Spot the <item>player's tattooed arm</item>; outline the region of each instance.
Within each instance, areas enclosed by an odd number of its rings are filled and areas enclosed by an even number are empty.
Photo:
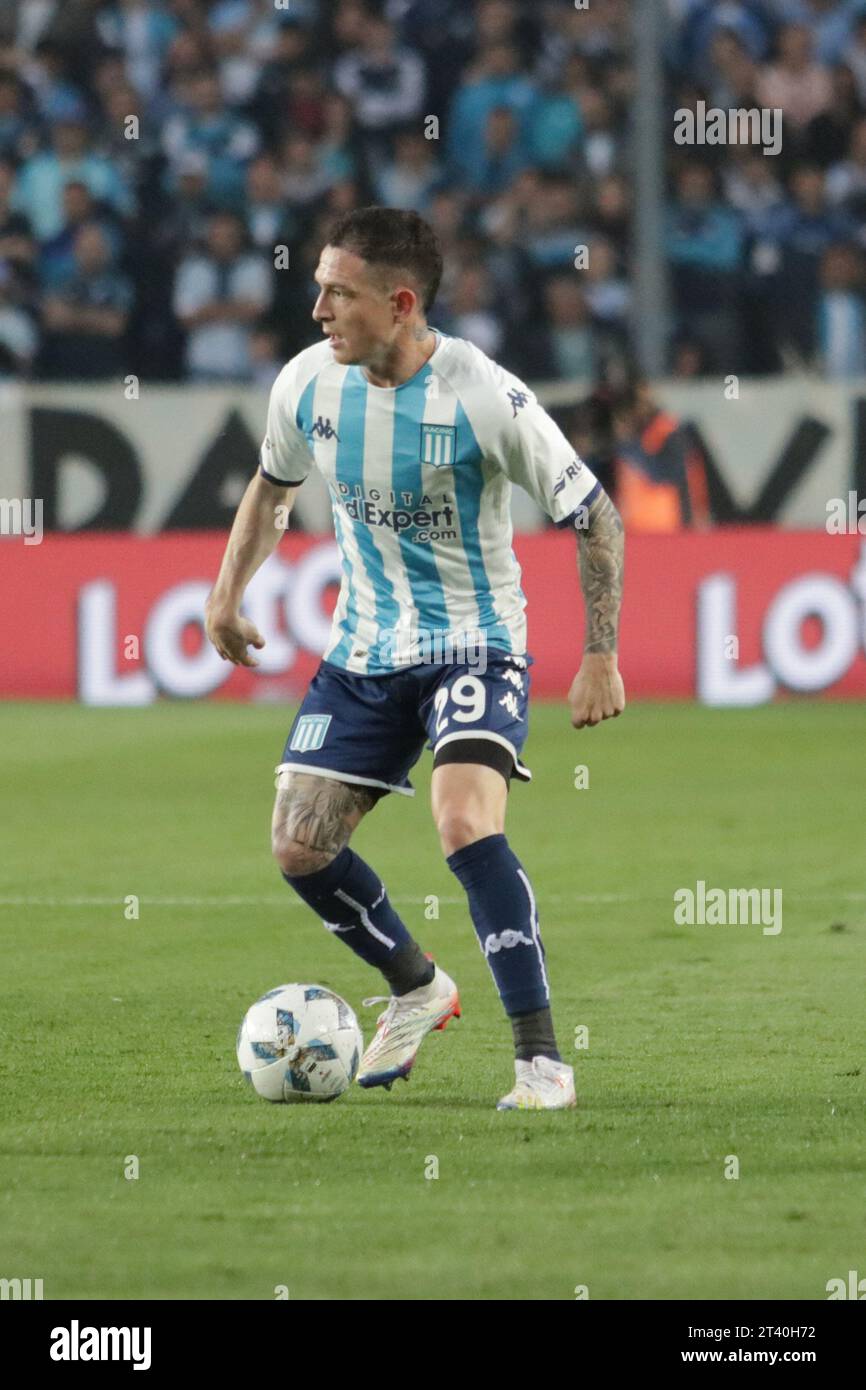
[[[376,803],[376,797],[368,788],[310,774],[292,772],[282,774],[274,809],[274,836],[288,849],[296,872],[314,872],[326,866],[347,844],[353,831],[362,818]]]
[[[579,530],[579,568],[586,613],[584,653],[616,653],[618,623],[622,598],[624,561],[624,535],[620,515],[603,488],[588,507]]]
[[[623,527],[618,512],[602,488],[585,508],[577,526],[580,537],[578,562],[586,612],[584,653],[580,668],[570,687],[568,701],[572,725],[576,728],[592,727],[605,720],[619,716],[625,708],[625,692],[617,661],[618,625],[623,586],[624,544]]]

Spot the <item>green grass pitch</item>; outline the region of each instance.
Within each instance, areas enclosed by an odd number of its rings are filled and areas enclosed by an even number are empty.
[[[378,870],[409,926],[459,982],[464,1016],[424,1042],[410,1084],[347,1095],[331,1106],[272,1106],[254,1096],[237,1069],[233,1043],[244,1009],[269,987],[299,979],[328,984],[353,1002],[369,1039],[375,1014],[359,1004],[383,984],[294,899],[268,854],[273,778],[291,712],[277,707],[164,703],[138,711],[2,704],[5,788],[0,894],[2,942],[2,1118],[0,1122],[0,1277],[43,1278],[45,1297],[272,1299],[283,1284],[292,1299],[573,1299],[579,1285],[594,1299],[824,1299],[827,1280],[866,1270],[863,1207],[866,1128],[863,1004],[865,908],[861,705],[790,702],[748,712],[643,704],[597,730],[572,731],[564,706],[535,704],[525,756],[535,780],[511,790],[508,834],[536,889],[561,1052],[576,1065],[578,1109],[554,1114],[499,1114],[494,1105],[512,1081],[510,1035],[457,884],[444,863],[428,810],[430,754],[415,769],[416,799],[387,797],[360,828],[352,843]],[[701,878],[710,886],[782,888],[783,931],[772,937],[756,926],[675,926],[672,894]],[[439,920],[424,920],[424,898],[439,895]],[[574,789],[575,765],[588,765],[590,788]],[[124,917],[124,898],[139,895],[139,920]],[[589,1048],[574,1050],[575,1028],[588,1028]],[[738,1157],[739,1178],[725,1178],[726,1156]],[[128,1155],[138,1157],[138,1179],[123,1176]]]

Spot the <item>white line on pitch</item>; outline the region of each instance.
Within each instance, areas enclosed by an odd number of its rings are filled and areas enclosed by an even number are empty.
[[[255,895],[251,896],[153,896],[137,895],[140,904],[150,906],[174,906],[211,908],[251,906],[295,907],[304,905],[301,899],[291,893],[280,896]],[[124,895],[112,896],[41,897],[35,896],[0,896],[0,907],[41,907],[52,908],[106,906],[124,906]],[[659,901],[669,896],[663,893],[603,894],[539,894],[539,900],[554,904],[573,903],[597,904]],[[866,893],[825,892],[821,893],[792,893],[788,895],[790,901],[838,901],[852,903],[866,902]],[[428,897],[392,897],[391,904],[405,906],[425,906]],[[427,895],[436,897],[440,903],[448,905],[465,905],[465,896]]]

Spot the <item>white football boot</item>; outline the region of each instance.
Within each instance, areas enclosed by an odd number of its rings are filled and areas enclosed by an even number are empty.
[[[515,1060],[516,1083],[512,1091],[498,1101],[497,1110],[570,1108],[576,1105],[573,1068],[564,1063],[539,1055],[530,1060]]]
[[[431,1030],[443,1030],[450,1017],[459,1017],[461,1013],[457,988],[453,980],[437,965],[432,982],[400,996],[374,996],[363,1001],[365,1007],[384,1002],[388,1007],[379,1016],[375,1035],[364,1053],[356,1078],[359,1085],[366,1088],[382,1085],[389,1089],[399,1076],[407,1080],[422,1041]]]

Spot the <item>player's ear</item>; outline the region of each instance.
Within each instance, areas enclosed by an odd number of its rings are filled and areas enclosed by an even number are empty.
[[[399,286],[392,294],[391,298],[395,311],[395,316],[402,321],[406,321],[411,315],[419,298],[412,289],[406,286]]]

